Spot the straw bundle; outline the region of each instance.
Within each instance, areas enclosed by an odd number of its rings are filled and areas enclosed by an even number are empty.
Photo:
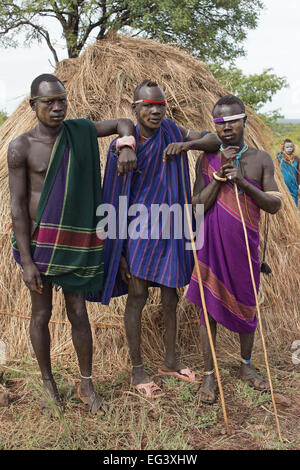
[[[168,116],[177,123],[193,129],[213,129],[211,111],[215,102],[227,92],[213,77],[202,63],[176,48],[147,40],[122,37],[113,35],[106,40],[92,45],[77,59],[65,60],[58,64],[55,74],[65,83],[69,99],[68,118],[86,117],[92,120],[100,120],[118,117],[133,117],[131,110],[133,90],[140,82],[147,78],[157,81],[165,91],[168,103]],[[284,195],[285,200],[283,208],[277,215],[271,216],[267,260],[273,270],[272,276],[262,276],[260,296],[268,343],[287,349],[300,331],[299,309],[300,273],[300,218],[277,169],[276,176],[280,190]],[[1,234],[2,259],[0,269],[0,288],[1,294],[0,311],[30,316],[30,296],[22,281],[20,269],[15,265],[11,254],[10,235],[11,229],[6,154],[8,145],[11,140],[35,125],[35,117],[28,104],[28,99],[24,101],[1,128],[0,177]],[[88,304],[89,315],[92,323],[110,325],[114,328],[94,329],[96,355],[105,365],[107,372],[111,367],[123,369],[128,359],[122,319],[126,297],[113,300],[108,308],[99,304]],[[152,290],[143,314],[143,346],[145,358],[158,363],[162,355],[162,328],[159,290]],[[28,336],[28,320],[0,315],[0,338],[7,343],[9,358],[19,357],[32,352]],[[178,318],[182,325],[179,332],[179,343],[180,353],[184,354],[198,342],[196,309],[181,296],[178,308]],[[71,344],[70,327],[53,323],[51,327],[52,341],[52,357],[74,356]],[[270,133],[249,109],[245,138],[248,144],[260,148],[269,148]],[[53,307],[53,321],[66,320],[63,297],[60,292],[54,292]],[[99,140],[102,169],[105,163],[105,157],[110,138]],[[232,336],[223,330],[222,335],[227,345],[235,345]],[[198,154],[190,153],[191,176],[194,181],[194,162]]]

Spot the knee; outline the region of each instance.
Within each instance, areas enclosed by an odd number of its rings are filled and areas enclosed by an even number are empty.
[[[134,310],[138,312],[141,312],[145,305],[148,297],[148,291],[143,289],[139,289],[132,293],[128,294],[128,296],[126,310],[130,309],[131,310],[135,309]]]
[[[41,329],[47,327],[51,317],[52,309],[50,308],[46,308],[48,309],[41,309],[37,311],[33,311],[32,313],[31,320],[30,324],[31,328]]]
[[[79,328],[84,328],[89,327],[89,322],[87,313],[86,309],[81,307],[82,308],[76,308],[68,309],[67,311],[67,315],[72,327]]]

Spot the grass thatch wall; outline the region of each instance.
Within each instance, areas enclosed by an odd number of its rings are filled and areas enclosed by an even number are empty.
[[[179,124],[196,129],[213,129],[211,110],[216,100],[227,93],[200,62],[175,48],[151,41],[115,36],[89,47],[79,59],[65,60],[58,64],[56,75],[65,83],[69,100],[68,118],[86,117],[95,121],[117,117],[132,117],[131,106],[133,90],[142,80],[149,78],[159,82],[165,91],[168,102],[168,115]],[[292,340],[300,338],[299,301],[300,283],[300,223],[299,216],[277,170],[278,187],[285,197],[283,209],[276,215],[271,217],[267,260],[273,270],[272,276],[262,278],[260,297],[267,341],[269,345],[285,351],[289,350]],[[23,315],[30,315],[30,296],[22,282],[20,269],[16,267],[11,254],[10,237],[11,230],[6,157],[8,144],[13,138],[35,126],[35,118],[26,99],[0,129],[1,147],[0,159],[1,255],[0,278],[0,311]],[[108,374],[114,368],[123,369],[129,363],[122,322],[125,298],[112,301],[110,307],[88,304],[91,322],[114,326],[114,328],[94,329],[96,360],[102,360]],[[143,333],[145,358],[150,362],[159,362],[162,349],[162,330],[159,292],[153,290],[144,312]],[[9,359],[16,359],[31,353],[28,331],[28,320],[0,315],[0,339],[7,343]],[[194,346],[198,341],[197,317],[195,308],[181,296],[178,310],[179,320],[182,324],[179,333],[179,346],[181,355],[198,354]],[[69,325],[53,324],[51,328],[52,340],[52,356],[60,359],[66,364],[66,356],[74,358]],[[250,110],[245,137],[248,144],[260,148],[268,148],[270,133]],[[66,320],[61,292],[54,292],[53,321]],[[228,352],[232,350],[229,346],[236,346],[235,336],[222,329],[221,338]],[[99,140],[102,168],[110,139]],[[194,168],[195,154],[189,154],[192,179],[194,179]],[[255,351],[260,354],[259,340]]]

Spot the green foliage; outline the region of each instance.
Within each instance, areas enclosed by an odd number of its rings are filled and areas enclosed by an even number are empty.
[[[2,111],[0,111],[0,127],[7,118],[8,117],[6,113]]]
[[[278,109],[272,111],[264,113],[257,113],[258,116],[264,121],[267,126],[271,128],[277,123],[278,119],[280,119],[284,117],[280,112]]]
[[[259,110],[267,103],[272,101],[272,97],[280,90],[289,86],[285,77],[280,77],[273,73],[271,68],[265,69],[262,73],[246,75],[241,70],[234,66],[226,67],[214,64],[209,66],[209,68],[217,80],[231,93],[239,97],[244,103],[252,108],[266,124],[270,127],[276,123],[278,119],[284,117],[280,114],[280,110],[275,110],[265,113],[258,113]]]
[[[128,0],[124,1],[104,0],[57,0],[43,1],[21,0],[17,1],[10,0],[0,3],[0,46],[18,46],[18,35],[21,31],[26,34],[25,43],[29,45],[34,41],[45,41],[50,49],[56,62],[58,61],[56,45],[58,38],[53,37],[48,30],[49,18],[59,23],[62,29],[62,36],[66,44],[69,57],[77,57],[89,40],[103,39],[110,29],[136,35],[140,35],[155,39],[162,42],[179,44],[206,62],[208,60],[221,62],[231,60],[245,54],[242,43],[246,37],[248,29],[254,29],[257,25],[259,13],[263,7],[262,0]]]
[[[262,106],[271,101],[274,94],[283,88],[288,87],[288,85],[285,77],[279,77],[273,73],[271,68],[266,69],[260,74],[245,75],[241,70],[233,66],[228,68],[216,65],[210,65],[209,67],[214,76],[224,85],[227,90],[240,98],[244,103],[253,108],[253,110],[257,112]],[[274,111],[270,114],[265,116],[266,119],[273,121],[280,117],[278,111]]]

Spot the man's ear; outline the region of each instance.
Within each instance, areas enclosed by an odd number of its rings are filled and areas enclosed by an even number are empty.
[[[137,116],[136,105],[135,103],[132,103],[132,111],[135,116]]]
[[[30,99],[29,102],[30,106],[33,111],[36,111],[36,103],[34,99]]]

